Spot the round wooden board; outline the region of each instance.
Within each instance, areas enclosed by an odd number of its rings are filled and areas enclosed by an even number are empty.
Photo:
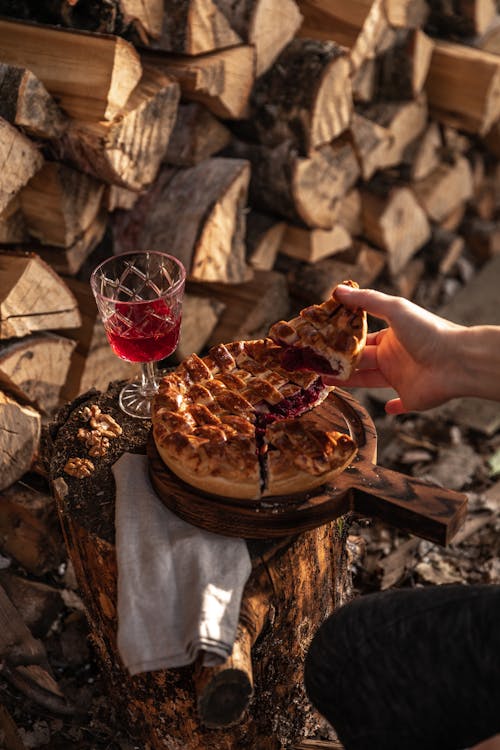
[[[350,496],[351,483],[348,471],[343,471],[334,482],[299,495],[270,497],[254,501],[240,500],[205,494],[178,479],[165,465],[158,454],[151,433],[147,448],[151,481],[157,493],[166,506],[186,521],[212,532],[230,536],[261,539],[286,536],[317,527],[347,512],[350,508]],[[352,436],[359,448],[353,463],[360,472],[364,465],[372,465],[376,458],[376,431],[370,416],[352,396],[336,388],[325,401],[310,414],[318,426],[344,432]]]

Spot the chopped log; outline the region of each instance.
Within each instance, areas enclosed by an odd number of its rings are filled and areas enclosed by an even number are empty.
[[[30,406],[21,404],[5,393],[0,390],[0,490],[7,488],[18,480],[29,471],[35,459],[38,449],[41,430],[41,418],[40,413]]]
[[[0,118],[0,162],[3,166],[0,184],[0,213],[5,210],[13,198],[20,190],[42,166],[44,159],[36,145],[28,138],[4,119]]]
[[[500,15],[496,14],[490,24],[486,29],[475,41],[475,46],[484,51],[499,55],[500,53]]]
[[[414,29],[423,27],[428,18],[429,10],[429,6],[425,0],[385,0],[384,7],[387,18],[390,25],[397,28],[407,28]]]
[[[68,119],[60,109],[41,81],[30,71],[22,67],[0,63],[0,116],[15,126],[24,130],[28,135],[38,138],[57,138],[61,136],[68,124]]]
[[[274,146],[289,139],[295,142],[301,155],[311,156],[316,148],[329,143],[347,129],[352,111],[352,96],[349,69],[349,62],[346,50],[333,42],[320,42],[316,40],[294,39],[283,51],[269,70],[257,80],[252,92],[250,103],[251,127],[255,129],[257,140],[265,145]]]
[[[429,240],[431,233],[429,221],[411,189],[405,186],[396,186],[392,187],[381,180],[380,182],[374,182],[361,188],[362,202],[363,231],[368,240],[378,247],[386,250],[388,255],[388,267],[392,275],[396,275],[419,249]]]
[[[341,137],[315,151],[312,157],[302,159],[291,141],[286,141],[272,149],[262,145],[239,142],[234,142],[231,148],[235,156],[249,160],[252,166],[250,185],[250,202],[255,209],[265,213],[271,213],[298,224],[303,224],[311,228],[330,229],[335,224],[337,204],[354,185],[359,175],[359,165],[352,146],[347,138]]]
[[[163,0],[134,0],[119,0],[120,13],[122,22],[126,28],[133,27],[142,43],[146,44],[160,37],[163,25],[165,10]],[[72,2],[72,0],[66,0],[66,2]]]
[[[279,220],[272,216],[263,214],[253,210],[247,215],[246,232],[246,237],[247,259],[249,263],[254,269],[267,271],[272,270],[279,250],[281,245],[286,225],[284,221]]]
[[[151,47],[169,52],[188,55],[197,55],[241,44],[242,40],[224,13],[219,8],[219,3],[212,0],[164,0],[164,11],[161,35],[153,43]]]
[[[351,77],[352,95],[354,103],[360,102],[365,103],[371,102],[375,98],[377,89],[377,80],[378,72],[377,61],[373,59],[366,59],[357,70],[352,73]]]
[[[466,204],[464,203],[455,208],[454,210],[439,223],[440,228],[445,230],[454,232],[459,230],[465,215],[466,209]]]
[[[27,750],[27,747],[24,743],[16,723],[4,705],[0,705],[0,729],[3,735],[6,750]]]
[[[449,2],[442,0],[429,2],[429,12],[427,23],[433,34],[446,38],[457,37],[465,40],[483,34],[494,19],[497,10],[495,0],[456,0]]]
[[[453,269],[458,259],[462,256],[465,246],[465,242],[463,237],[452,232],[445,230],[440,227],[433,228],[431,243],[433,258],[433,268],[440,274],[444,276],[448,275]]]
[[[180,104],[178,109],[177,116],[163,161],[171,165],[187,167],[192,166],[216,154],[228,145],[231,139],[231,134],[228,128],[204,106],[195,102]]]
[[[122,666],[116,647],[116,560],[114,530],[115,490],[110,466],[123,451],[144,452],[149,427],[124,415],[117,406],[117,387],[108,392],[74,404],[52,432],[53,445],[50,474],[64,532],[88,618],[92,640],[114,703],[141,747],[167,745],[173,750],[195,747],[199,750],[250,750],[293,745],[302,737],[313,732],[318,720],[305,696],[302,685],[303,655],[320,621],[349,596],[349,575],[344,556],[348,517],[272,544],[256,541],[251,546],[253,570],[242,597],[240,622],[254,643],[252,650],[254,692],[252,700],[236,725],[227,726],[229,710],[234,704],[232,693],[206,694],[213,682],[226,685],[231,677],[231,660],[211,673],[197,674],[194,666],[152,672],[131,677]],[[114,455],[103,459],[95,473],[83,481],[65,475],[62,468],[77,446],[76,432],[81,423],[79,416],[82,405],[95,403],[119,420],[124,430]],[[227,701],[215,728],[208,728],[200,719],[198,699],[210,697],[220,706],[225,694]],[[248,650],[242,648],[238,661],[241,672],[251,676],[249,661],[242,658]],[[95,504],[96,492],[101,493],[101,503]],[[268,591],[271,598],[269,609],[265,602]],[[245,645],[242,638],[237,645]],[[195,683],[198,676],[198,694]]]
[[[222,10],[232,26],[246,43],[253,45],[256,51],[256,76],[258,77],[268,70],[281,52],[296,34],[303,20],[295,0],[237,0],[215,0],[218,7]]]
[[[64,248],[53,246],[30,243],[29,247],[59,274],[66,276],[71,276],[77,274],[87,259],[97,247],[105,235],[107,224],[107,211],[104,204],[95,219],[89,226],[71,246]]]
[[[0,584],[17,610],[25,624],[36,639],[45,637],[58,616],[62,613],[65,605],[60,590],[52,586],[13,573],[4,569],[0,574]]]
[[[42,576],[56,569],[67,558],[54,500],[49,494],[34,489],[23,482],[16,482],[2,492],[0,496],[0,536],[2,552],[10,556],[29,573],[35,576]]]
[[[288,224],[283,239],[280,249],[281,253],[289,257],[296,258],[308,263],[315,263],[324,258],[335,254],[349,247],[352,242],[351,234],[340,224],[335,224],[333,228],[329,230],[313,229],[311,230]]]
[[[368,181],[380,169],[384,168],[387,160],[387,153],[393,142],[393,138],[388,128],[378,124],[377,122],[362,115],[354,111],[350,125],[350,133],[358,161],[359,161],[361,174],[363,180]]]
[[[413,183],[412,188],[420,204],[424,209],[428,217],[433,221],[439,223],[452,213],[457,207],[466,202],[473,196],[473,190],[472,173],[469,161],[464,157],[458,157],[454,163],[442,163],[426,177]]]
[[[72,120],[63,138],[55,147],[56,154],[79,169],[105,182],[136,191],[146,188],[154,179],[164,156],[176,116],[180,92],[178,83],[155,68],[144,66],[142,78],[124,106],[114,118],[108,121],[90,122],[82,120]]]
[[[287,269],[287,277],[291,293],[299,302],[300,307],[328,300],[335,286],[347,278],[353,279],[362,287],[368,287],[372,285],[385,267],[387,258],[386,253],[375,249],[361,241],[354,241],[351,247],[345,252],[322,260],[315,264],[309,265],[296,261]]]
[[[76,242],[96,219],[103,199],[104,186],[96,180],[61,163],[47,161],[22,190],[19,195],[29,234],[37,239],[43,244],[53,245],[57,247],[69,247]]]
[[[234,119],[244,118],[248,113],[248,104],[255,77],[255,49],[249,45],[239,45],[219,51],[191,57],[149,52],[143,52],[143,60],[178,80],[183,98],[202,103],[214,114],[221,118]]]
[[[441,159],[441,154],[444,146],[439,125],[435,122],[430,122],[428,126],[421,136],[415,140],[411,142],[403,154],[403,166],[407,170],[409,181],[420,180],[426,177],[438,167]]]
[[[59,328],[64,329],[79,326],[81,322],[76,300],[64,281],[43,261],[34,253],[21,254],[2,252],[0,256],[0,339],[25,336],[36,331],[45,331]]]
[[[245,210],[250,172],[250,165],[242,159],[228,159],[215,157],[206,160],[191,168],[181,169],[166,167],[162,169],[152,188],[142,196],[131,211],[113,214],[115,245],[117,251],[132,250],[139,248],[168,251],[182,261],[192,279],[237,283],[242,281],[249,275],[245,259]]]
[[[338,206],[336,222],[344,227],[353,236],[362,234],[361,203],[361,195],[359,189],[353,188],[338,202]]]
[[[20,197],[18,192],[7,205],[5,209],[0,214],[0,244],[10,244],[23,243],[28,241],[29,237],[24,216],[21,209]]]
[[[485,135],[496,120],[500,119],[500,57],[494,54],[444,40],[435,40],[431,60],[426,86],[431,116],[441,122],[473,134]]]
[[[111,119],[124,105],[141,77],[141,64],[138,54],[131,44],[118,37],[103,36],[82,32],[71,32],[58,28],[0,19],[0,57],[4,63],[26,67],[40,79],[65,112],[74,118],[90,120]]]
[[[104,390],[111,381],[122,380],[133,377],[138,371],[138,367],[117,357],[110,348],[89,284],[69,277],[66,281],[68,287],[74,296],[81,319],[81,324],[73,329],[64,330],[63,334],[76,343],[76,347],[73,351],[69,367],[61,393],[61,399],[66,402],[87,391],[93,387]]]
[[[130,210],[136,203],[140,196],[138,192],[133,191],[114,185],[109,185],[105,198],[107,211],[112,212],[119,209],[126,210]]]
[[[359,114],[385,128],[389,131],[391,142],[385,150],[385,154],[380,167],[387,168],[398,165],[404,160],[404,154],[409,145],[422,134],[427,125],[428,115],[427,100],[424,92],[416,100],[403,102],[391,102],[387,101],[377,102],[370,105],[359,105]]]
[[[425,271],[425,262],[420,258],[411,258],[407,264],[399,271],[393,280],[395,290],[398,295],[411,300],[413,298],[416,291]]]
[[[70,363],[71,355],[76,344],[67,338],[50,333],[46,333],[0,344],[0,387],[9,392],[22,401],[31,403],[38,410],[48,414],[61,404],[61,390],[64,384]]]
[[[394,44],[384,54],[379,57],[378,64],[378,80],[377,95],[381,98],[392,100],[414,99],[422,92],[427,78],[431,60],[433,44],[429,36],[419,29],[406,29],[398,31]]]
[[[20,664],[47,663],[47,657],[45,648],[42,642],[34,638],[20,616],[17,610],[5,592],[4,588],[0,585],[0,659],[13,666]]]
[[[499,120],[493,124],[486,134],[483,141],[486,147],[490,153],[497,157],[500,157],[500,120]]]
[[[349,49],[352,69],[356,72],[367,59],[373,59],[391,44],[393,36],[385,11],[383,0],[355,0],[348,2],[341,0],[299,0],[299,7],[304,17],[304,21],[298,34],[301,37],[324,40],[332,40]]]
[[[183,302],[182,322],[178,346],[173,356],[173,361],[180,362],[194,352],[199,354],[204,348],[219,320],[225,306],[223,302],[215,298],[204,297],[191,294],[185,294]]]
[[[500,254],[500,227],[497,221],[490,221],[482,219],[478,217],[472,217],[465,222],[462,229],[464,238],[468,248],[479,261],[483,263],[489,260],[494,256]]]
[[[253,279],[243,284],[235,285],[193,283],[188,285],[189,291],[194,294],[217,299],[225,305],[218,322],[207,342],[208,347],[218,343],[242,339],[251,339],[265,337],[271,324],[289,313],[289,298],[286,280],[282,274],[276,271],[256,271]]]

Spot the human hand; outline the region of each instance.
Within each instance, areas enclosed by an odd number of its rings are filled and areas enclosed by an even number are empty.
[[[461,367],[459,356],[461,349],[460,338],[467,329],[442,318],[401,297],[392,296],[370,289],[357,289],[339,284],[334,293],[335,298],[349,308],[362,308],[370,314],[387,322],[389,327],[367,335],[367,343],[356,370],[348,381],[339,381],[326,375],[323,380],[329,384],[351,387],[393,387],[399,396],[388,401],[385,407],[388,414],[399,414],[414,410],[424,410],[438,405],[461,394],[457,374]]]

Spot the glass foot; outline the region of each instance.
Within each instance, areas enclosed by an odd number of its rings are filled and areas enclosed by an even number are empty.
[[[122,389],[119,398],[119,405],[123,412],[133,417],[145,419],[149,419],[151,414],[151,403],[157,389],[151,388],[147,392],[143,389],[141,381],[136,381],[128,384]]]

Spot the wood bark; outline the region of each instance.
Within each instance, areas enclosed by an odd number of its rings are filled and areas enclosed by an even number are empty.
[[[213,158],[205,160],[192,168],[180,169],[164,167],[152,188],[141,197],[132,210],[114,218],[115,242],[120,251],[144,247],[160,250],[167,248],[183,262],[191,278],[208,281],[241,282],[247,277],[248,269],[245,259],[244,235],[245,231],[245,210],[251,165],[241,159]]]
[[[0,41],[2,62],[25,67],[38,77],[58,102],[63,110],[72,117],[89,120],[110,119],[122,108],[141,77],[141,64],[138,54],[131,44],[118,37],[103,36],[81,32],[71,32],[58,28],[0,19]]]
[[[173,750],[252,750],[257,747],[272,750],[297,742],[317,727],[319,718],[306,699],[302,684],[303,657],[309,642],[322,619],[349,596],[348,573],[344,562],[345,536],[349,524],[343,519],[276,544],[254,541],[251,546],[253,572],[243,595],[240,633],[246,631],[248,637],[238,639],[233,657],[240,673],[250,676],[247,645],[251,640],[251,676],[253,680],[253,696],[236,724],[232,724],[229,706],[235,706],[234,695],[226,692],[227,701],[219,717],[211,708],[207,717],[205,707],[214,706],[233,676],[231,663],[201,674],[195,666],[142,674],[131,678],[122,667],[116,650],[116,560],[114,546],[114,487],[110,466],[124,450],[143,452],[149,428],[118,411],[116,387],[104,394],[90,395],[67,407],[65,416],[51,428],[52,444],[50,474],[69,554],[72,560],[88,616],[93,641],[112,695],[128,726],[142,746],[158,750],[166,744]],[[76,432],[81,423],[79,414],[83,404],[98,403],[105,413],[111,413],[121,424],[123,432],[109,456],[99,461],[95,474],[82,481],[64,474],[64,464],[77,448]],[[209,729],[200,719],[200,706],[203,715],[214,727]],[[102,502],[95,504],[95,492],[101,492]],[[272,608],[266,607],[268,595]]]
[[[24,402],[29,402],[43,413],[48,414],[61,404],[61,390],[65,381],[75,343],[67,338],[48,333],[26,337],[0,345],[0,387],[6,389]]]
[[[103,198],[104,186],[96,180],[59,162],[47,161],[20,193],[20,201],[29,234],[44,244],[62,247],[69,247],[77,241],[95,220],[99,212]]]
[[[216,297],[225,306],[215,327],[207,342],[207,346],[242,339],[253,339],[265,337],[271,324],[280,318],[284,319],[289,312],[290,301],[285,277],[277,271],[255,271],[253,279],[243,284],[233,285],[191,283],[189,287],[192,293],[208,297]]]
[[[376,246],[386,250],[388,255],[387,259],[389,270],[393,275],[397,275],[416,252],[429,240],[431,233],[429,221],[426,214],[419,204],[412,190],[405,186],[398,186],[390,187],[384,181],[361,188],[363,231],[367,239]]]
[[[41,81],[30,71],[22,67],[0,63],[0,116],[15,126],[21,129],[31,136],[37,138],[57,138],[61,136],[68,124],[68,119],[60,109]]]
[[[435,39],[426,87],[431,115],[436,120],[473,134],[485,135],[500,116],[500,57],[494,54],[456,43]]]
[[[286,141],[274,148],[256,144],[234,142],[231,148],[236,156],[249,160],[252,166],[250,185],[250,200],[253,207],[261,212],[275,214],[292,222],[314,228],[331,229],[335,222],[338,202],[354,185],[361,171],[352,146],[347,138],[342,137],[320,148],[309,158],[300,157],[292,141]]]
[[[256,76],[260,76],[269,69],[283,49],[293,38],[301,25],[302,17],[295,0],[249,0],[215,0],[217,5],[223,12],[232,26],[246,43],[253,45],[256,51]]]
[[[223,50],[191,57],[166,54],[155,54],[151,52],[143,52],[143,60],[158,68],[179,81],[183,98],[202,103],[214,114],[221,118],[230,119],[242,119],[248,114],[248,103],[255,77],[255,49],[249,45],[239,45]]]
[[[389,49],[378,59],[378,77],[377,96],[387,100],[397,100],[414,99],[423,91],[426,82],[431,61],[433,42],[421,29],[410,30],[406,29],[398,32],[396,39]]]
[[[0,182],[0,212],[4,211],[12,200],[21,189],[43,165],[43,157],[33,142],[5,120],[0,117],[0,162],[3,167]]]
[[[0,256],[0,339],[25,336],[33,332],[52,330],[58,328],[65,329],[81,325],[81,320],[75,298],[63,280],[45,263],[35,254],[28,253],[22,254],[2,252]]]
[[[175,53],[190,55],[197,55],[241,44],[242,40],[228,19],[213,0],[164,0],[163,26],[161,36],[151,45],[155,48]]]
[[[174,166],[180,166],[185,167],[194,166],[200,162],[216,154],[227,146],[231,139],[231,134],[228,128],[204,106],[195,102],[181,104],[178,109],[177,116],[163,161]]]
[[[349,73],[349,63],[346,50],[333,42],[321,42],[313,40],[294,39],[283,51],[269,70],[257,80],[252,92],[250,107],[251,128],[255,130],[258,141],[271,147],[289,139],[294,142],[302,155],[312,155],[313,150],[330,142],[347,129],[352,111],[352,94]]]
[[[483,34],[494,18],[497,10],[495,0],[439,0],[435,0],[429,4],[429,11],[427,23],[432,32],[439,36],[460,38],[465,40]]]
[[[19,480],[32,466],[38,450],[41,430],[41,417],[39,412],[30,406],[22,404],[4,392],[0,390],[0,490],[5,489]]]
[[[176,117],[180,91],[178,84],[172,79],[159,71],[145,65],[142,77],[123,108],[112,120],[95,122],[72,120],[62,140],[54,146],[55,153],[81,170],[104,182],[136,191],[146,188],[155,178],[165,153]]]

